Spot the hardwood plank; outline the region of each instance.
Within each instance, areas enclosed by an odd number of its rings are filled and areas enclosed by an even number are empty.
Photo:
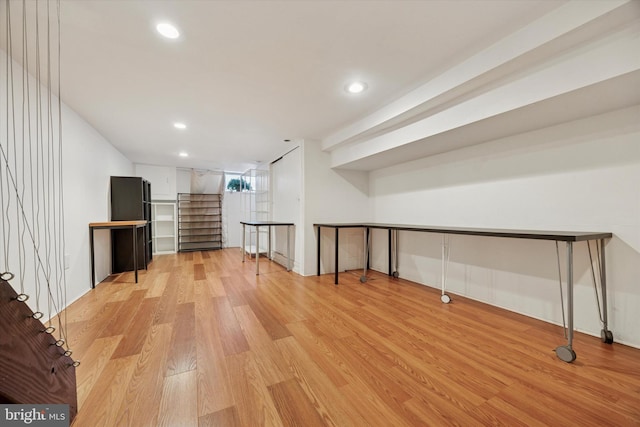
[[[273,341],[274,340],[280,339],[291,335],[290,331],[284,325],[278,321],[272,313],[258,297],[256,296],[255,291],[247,291],[243,293],[244,299],[262,325]]]
[[[140,353],[149,331],[149,328],[152,322],[154,314],[160,298],[145,298],[141,303],[131,322],[131,325],[126,334],[120,342],[118,347],[113,354],[112,358],[124,357]]]
[[[94,340],[92,344],[86,352],[77,355],[82,360],[82,364],[76,369],[77,391],[78,409],[81,410],[85,400],[95,385],[116,348],[121,340],[122,336],[115,336],[111,337],[107,337]]]
[[[356,336],[334,341],[334,348],[339,352],[346,364],[350,367],[352,371],[357,370],[357,374],[360,379],[367,384],[369,389],[373,390],[382,400],[399,405],[412,397],[402,386],[398,385],[394,378],[389,376],[389,372],[391,367],[387,360],[382,356],[372,347]]]
[[[191,302],[195,302],[195,283],[193,277],[193,273],[190,269],[184,268],[177,279],[178,293],[178,304],[188,303]]]
[[[204,415],[199,418],[198,427],[243,427],[236,407],[232,406],[221,410],[211,414]]]
[[[146,298],[150,298],[161,297],[164,293],[166,287],[171,276],[170,273],[164,272],[159,272],[155,276],[147,291]]]
[[[105,337],[119,335],[123,335],[128,328],[139,307],[142,302],[147,291],[145,290],[135,290],[137,291],[132,291],[128,299],[119,304],[118,310],[103,330],[99,337]]]
[[[123,287],[132,288],[128,285],[120,285],[102,282],[99,286],[83,296],[82,304],[71,304],[65,311],[67,318],[69,322],[90,321],[97,313],[104,309],[105,303],[116,291],[122,289]]]
[[[529,427],[533,427],[538,426],[542,427],[546,425],[533,414],[529,414],[509,404],[498,397],[494,397],[483,404],[477,407],[473,415],[483,424],[488,425],[503,425]]]
[[[182,261],[179,256],[179,253],[175,254],[170,254],[158,256],[163,259],[164,262],[160,265],[159,270],[164,273],[172,273],[177,266],[179,266]],[[151,267],[156,268],[155,262],[154,260]]]
[[[213,276],[207,273],[207,280],[211,294],[211,296],[216,297],[222,297],[227,296],[223,283],[219,276]]]
[[[411,415],[407,415],[395,411],[391,408],[375,393],[365,392],[366,388],[357,383],[350,383],[339,388],[344,397],[348,402],[352,411],[357,411],[363,419],[366,425],[375,425],[384,420],[385,425],[402,427],[411,425],[407,419],[415,418]]]
[[[136,366],[139,356],[135,355],[127,357],[109,360],[98,380],[96,382],[84,402],[83,408],[79,411],[73,423],[73,427],[97,427],[99,426],[110,427],[123,424],[117,424],[117,419],[121,413],[117,410],[121,405],[127,388]]]
[[[178,302],[178,291],[179,285],[178,274],[174,271],[170,275],[162,295],[153,320],[153,325],[164,323],[174,323],[176,313],[176,309]]]
[[[290,380],[269,386],[268,388],[277,410],[284,426],[289,426],[293,427],[300,426],[311,427],[316,426],[320,427],[325,425],[322,418],[318,413],[303,391],[295,380]]]
[[[245,336],[254,355],[254,360],[261,374],[266,385],[269,385],[285,381],[292,378],[286,364],[277,350],[273,342],[260,323],[249,306],[238,306],[233,309]]]
[[[624,425],[630,421],[625,414],[618,411],[611,411],[610,408],[617,406],[618,399],[606,395],[596,387],[589,387],[585,385],[576,384],[572,379],[567,382],[561,381],[550,381],[542,377],[529,381],[525,384],[516,383],[501,392],[497,395],[506,400],[505,395],[509,391],[521,393],[530,393],[537,390],[539,395],[538,402],[544,402],[546,409],[560,411],[564,414],[584,425],[589,422],[600,425]],[[567,390],[572,390],[568,394]]]
[[[218,296],[214,291],[211,285],[211,279],[207,276],[205,276],[205,279],[200,281],[194,284],[194,295],[195,301],[199,300],[204,299],[208,301],[211,298]]]
[[[631,394],[626,394],[617,401],[615,405],[616,410],[620,412],[628,421],[628,424],[633,425],[640,425],[640,410],[639,399],[640,391],[635,392],[637,393]]]
[[[156,425],[162,391],[163,375],[167,354],[165,350],[169,344],[172,332],[172,327],[166,324],[152,325],[150,331],[139,356],[132,376],[119,407],[111,408],[118,414],[115,425],[127,425],[131,426]]]
[[[224,289],[224,293],[227,298],[229,302],[233,307],[247,304],[243,296],[243,291],[251,288],[246,285],[246,281],[243,277],[235,276],[221,276],[220,279],[223,285]]]
[[[558,423],[563,423],[566,425],[585,425],[584,422],[579,422],[580,418],[576,419],[575,416],[580,414],[573,408],[566,408],[551,399],[543,394],[534,399],[530,398],[529,390],[520,384],[513,384],[496,397],[510,405],[525,411],[527,413],[536,413],[536,419],[547,425]]]
[[[103,307],[95,309],[94,317],[88,320],[79,322],[78,326],[69,331],[68,335],[68,344],[75,354],[82,356],[93,343],[93,341],[101,336],[102,332],[107,326],[111,320],[117,313],[120,308],[120,303],[107,303],[103,302]],[[73,321],[73,318],[68,318],[69,323]]]
[[[283,425],[265,384],[252,358],[252,352],[243,353],[231,355],[227,359],[234,399],[242,425],[249,426],[281,426]]]
[[[445,399],[431,399],[432,396],[422,398],[414,398],[404,403],[408,411],[412,412],[416,418],[421,423],[416,425],[462,426],[460,427],[482,425],[471,415],[465,411],[461,411],[449,401]]]
[[[284,272],[265,274],[263,285],[255,288],[255,295],[259,300],[281,324],[289,323],[299,321],[306,319],[308,315],[308,311],[305,304],[297,301],[299,298],[305,299],[311,296],[301,288],[296,286],[291,280],[295,280],[291,274]]]
[[[195,307],[195,303],[186,303],[177,305],[176,316],[173,329],[173,334],[168,352],[168,356],[166,374],[168,376],[178,374],[196,369],[197,363],[196,348]]]
[[[237,306],[233,308],[236,318],[251,349],[253,350],[257,350],[261,347],[271,344],[273,340],[266,331],[253,311],[248,305],[243,305],[241,306]]]
[[[253,352],[254,361],[262,377],[264,382],[267,386],[289,380],[289,379],[293,378],[293,374],[288,368],[288,366],[275,344],[276,343],[271,343],[270,345],[264,346]]]
[[[196,426],[198,422],[197,409],[197,373],[194,371],[189,371],[166,377],[164,381],[157,426],[177,427],[186,426]],[[175,403],[180,401],[180,405]]]
[[[231,389],[226,360],[218,332],[215,313],[211,309],[211,300],[196,300],[196,341],[198,400],[198,415],[202,417],[235,405]]]
[[[308,323],[304,322],[295,322],[287,325],[287,327],[292,333],[298,342],[327,376],[332,383],[337,387],[345,386],[348,382],[347,375],[351,377],[352,373],[345,374],[343,370],[348,369],[344,365],[343,359],[326,343],[324,337],[316,331],[313,331]]]
[[[347,404],[344,396],[300,346],[292,336],[276,341],[276,345],[283,355],[296,380],[326,424],[330,426],[361,426],[367,424],[364,419]]]
[[[204,266],[203,264],[194,264],[193,267],[194,280],[205,280],[206,276]]]
[[[216,323],[219,333],[221,343],[225,355],[230,355],[244,352],[250,349],[249,345],[244,335],[231,306],[226,298],[213,298],[211,301],[211,308],[215,315]]]

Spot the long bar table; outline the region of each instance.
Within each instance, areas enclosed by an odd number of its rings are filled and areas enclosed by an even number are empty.
[[[136,229],[144,227],[148,224],[146,220],[133,220],[131,221],[119,221],[97,222],[89,223],[90,249],[91,275],[91,287],[95,289],[95,273],[94,250],[94,231],[97,229],[126,229],[128,228],[132,230],[132,236],[133,262],[135,279],[135,283],[138,283],[137,246],[137,236]],[[145,264],[144,268],[146,269],[146,245],[143,244]]]
[[[291,263],[290,244],[290,227],[294,226],[294,223],[287,222],[265,221],[241,221],[242,227],[242,262],[245,262],[246,242],[246,226],[256,227],[256,247],[255,251],[256,263],[256,275],[259,275],[259,254],[260,250],[259,241],[259,231],[260,227],[268,227],[268,248],[267,257],[271,260],[271,233],[272,227],[285,226],[287,227],[287,271],[291,270],[290,261]]]
[[[596,241],[598,258],[597,260],[600,267],[599,276],[602,298],[602,318],[603,328],[601,332],[601,340],[605,343],[613,343],[613,334],[608,328],[606,284],[605,249],[605,240],[612,238],[612,233],[606,232],[545,231],[541,230],[524,230],[454,227],[377,223],[319,223],[313,225],[318,229],[317,244],[317,274],[320,275],[321,234],[321,228],[330,228],[335,230],[335,275],[334,284],[338,285],[339,241],[339,230],[346,228],[363,228],[365,232],[365,259],[364,272],[360,282],[366,281],[366,272],[371,249],[369,233],[371,229],[388,229],[389,274],[398,278],[398,271],[392,267],[392,242],[395,242],[396,252],[398,245],[398,231],[405,231],[437,233],[443,234],[442,260],[443,264],[442,300],[445,304],[451,300],[445,293],[445,278],[446,272],[445,259],[448,255],[448,248],[443,236],[451,234],[476,236],[545,240],[566,243],[567,263],[566,267],[567,299],[567,345],[556,347],[556,355],[565,362],[574,362],[576,355],[573,349],[574,328],[573,263],[574,265],[573,242]]]

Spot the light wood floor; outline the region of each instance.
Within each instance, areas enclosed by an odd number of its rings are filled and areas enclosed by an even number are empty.
[[[451,305],[440,304],[438,291],[376,273],[367,284],[358,283],[358,273],[342,273],[339,286],[333,286],[333,275],[303,278],[267,261],[261,262],[261,275],[256,277],[254,260],[242,264],[238,248],[219,251],[158,256],[136,286],[130,272],[102,283],[68,308],[68,332],[74,355],[83,362],[77,370],[79,413],[73,426],[261,426],[337,426],[486,425],[621,426],[640,425],[640,350],[618,345],[602,345],[599,339],[578,334],[574,346],[579,358],[571,365],[557,359],[553,349],[564,342],[561,328],[455,296]]]

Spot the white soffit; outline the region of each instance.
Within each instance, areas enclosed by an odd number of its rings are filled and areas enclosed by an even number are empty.
[[[331,152],[333,168],[370,170],[490,140],[494,137],[502,137],[579,118],[625,107],[638,102],[639,94],[636,71],[640,69],[640,2],[628,1],[584,2],[574,1],[559,8],[467,60],[414,91],[372,114],[322,140],[323,150]],[[632,83],[622,93],[600,102],[616,85]],[[452,135],[455,130],[456,141],[447,143],[441,139],[445,135]],[[506,117],[517,117],[519,122],[504,126]],[[529,114],[522,116],[516,113],[524,110]],[[501,131],[491,130],[492,126],[500,127]],[[588,95],[594,97],[592,102],[584,96]],[[473,134],[466,131],[476,127]]]

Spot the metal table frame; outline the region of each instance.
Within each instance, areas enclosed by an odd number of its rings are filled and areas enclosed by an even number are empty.
[[[89,223],[90,252],[91,274],[91,287],[95,289],[95,275],[94,242],[94,231],[97,229],[125,229],[129,228],[132,230],[133,250],[133,262],[135,279],[135,283],[138,283],[138,269],[137,260],[138,256],[137,249],[137,229],[146,227],[148,221],[144,220],[136,220],[132,221],[119,221],[99,222]],[[143,245],[144,255],[144,269],[147,270],[146,259],[146,245]]]
[[[294,223],[270,221],[241,221],[242,227],[242,262],[245,262],[246,244],[246,226],[251,226],[256,228],[256,247],[255,251],[256,263],[256,275],[259,275],[259,254],[260,250],[259,241],[260,227],[268,227],[268,244],[267,255],[268,259],[272,260],[271,253],[271,233],[272,227],[287,226],[287,271],[291,271],[290,234],[290,228],[295,225]]]
[[[574,302],[573,287],[574,283],[573,272],[574,257],[573,252],[573,243],[585,241],[595,241],[597,245],[597,261],[600,268],[599,277],[602,299],[602,323],[601,340],[606,343],[613,343],[613,334],[608,328],[606,284],[605,240],[612,238],[612,233],[606,232],[587,232],[497,229],[479,228],[447,227],[374,223],[331,223],[327,224],[314,224],[318,231],[317,240],[317,275],[320,276],[321,228],[333,228],[335,232],[335,274],[334,284],[338,285],[339,239],[339,229],[344,228],[364,228],[364,239],[365,261],[360,281],[365,282],[370,257],[371,243],[370,229],[388,229],[389,271],[389,276],[398,277],[397,265],[398,259],[398,231],[411,231],[435,233],[443,234],[442,253],[442,302],[447,303],[451,300],[445,291],[446,274],[449,250],[449,244],[446,236],[451,234],[494,237],[546,240],[566,243],[567,325],[567,345],[556,347],[556,355],[565,362],[572,362],[577,358],[573,349],[574,329]],[[392,244],[395,244],[395,270],[392,264]]]

